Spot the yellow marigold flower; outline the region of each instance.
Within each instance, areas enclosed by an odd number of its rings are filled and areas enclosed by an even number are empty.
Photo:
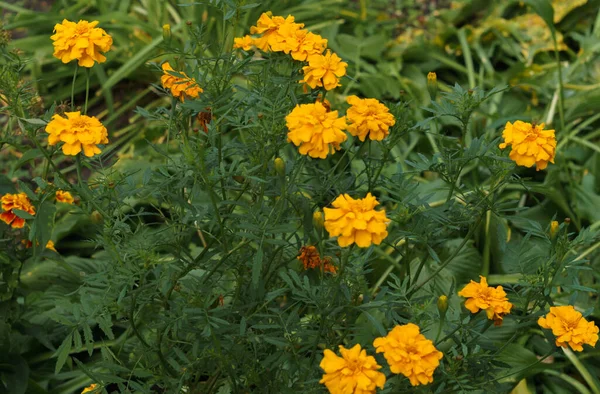
[[[336,54],[328,50],[325,55],[319,54],[308,56],[308,65],[303,67],[304,79],[299,82],[301,83],[305,83],[312,88],[323,87],[327,90],[331,90],[341,85],[338,80],[346,74],[347,63],[342,61]]]
[[[328,349],[324,350],[324,357],[319,365],[325,372],[320,382],[325,385],[331,394],[370,394],[375,393],[377,387],[383,390],[386,379],[385,375],[377,370],[383,368],[377,362],[373,356],[367,356],[366,350],[362,349],[360,345],[356,344],[353,348],[347,349],[340,345],[339,348],[342,357],[337,356],[334,352]]]
[[[328,112],[326,107],[320,101],[313,104],[307,104],[297,105],[291,113],[286,116],[286,124],[289,131],[287,135],[289,141],[293,142],[298,147],[301,154],[317,158],[325,159],[329,155],[340,149],[340,144],[346,140],[347,136],[343,130],[347,128],[345,117],[338,118],[338,111],[332,111]]]
[[[296,32],[297,46],[290,51],[292,58],[299,61],[306,61],[310,55],[321,55],[327,47],[328,40],[317,34],[315,34],[306,30],[299,30]]]
[[[544,124],[535,125],[521,121],[517,121],[513,124],[507,122],[502,135],[504,142],[498,146],[503,149],[510,145],[512,148],[509,156],[517,165],[521,166],[532,167],[535,163],[537,171],[545,169],[549,162],[554,163],[556,145],[555,130],[544,130]]]
[[[556,338],[555,342],[557,346],[565,347],[568,345],[575,351],[583,351],[582,344],[587,344],[594,347],[598,339],[598,335],[599,329],[593,321],[589,322],[584,318],[581,313],[575,310],[573,306],[567,306],[551,307],[549,313],[544,317],[538,318],[538,323],[542,328],[551,329],[553,334]]]
[[[166,89],[170,89],[172,95],[182,101],[187,97],[196,98],[204,91],[199,86],[196,80],[187,76],[185,73],[173,70],[169,63],[166,62],[161,66],[164,73],[161,77],[161,84]],[[168,72],[175,72],[184,76],[182,77],[178,77]]]
[[[53,56],[59,59],[64,63],[77,59],[78,65],[89,68],[93,66],[95,62],[102,63],[106,61],[106,57],[100,52],[106,52],[110,50],[113,42],[112,37],[105,32],[102,28],[97,28],[98,21],[89,22],[82,19],[76,23],[64,19],[61,24],[56,24],[54,28],[55,34],[50,37],[53,41],[54,51]]]
[[[302,262],[305,270],[318,268],[326,272],[336,273],[337,271],[336,267],[333,264],[330,257],[324,257],[322,260],[315,246],[303,246],[300,250],[300,255],[296,258]]]
[[[558,221],[551,221],[550,228],[550,236],[551,238],[555,238],[558,232],[559,228],[560,225],[559,225]]]
[[[377,100],[371,98],[361,99],[354,95],[347,98],[347,103],[351,105],[346,114],[349,123],[348,130],[351,135],[359,137],[360,141],[364,141],[368,135],[371,140],[380,141],[389,134],[389,128],[395,124],[394,116],[390,113],[388,108]]]
[[[76,155],[82,151],[88,158],[101,153],[101,151],[97,144],[108,144],[108,135],[107,130],[97,118],[83,115],[78,112],[65,112],[66,119],[57,114],[54,115],[51,120],[46,126],[45,130],[48,134],[48,145],[55,145],[59,142],[65,142],[61,149],[65,155]]]
[[[53,241],[51,240],[49,240],[46,245],[45,247],[55,252],[57,252],[56,248],[55,250],[55,245]],[[22,240],[21,242],[27,249],[31,248],[33,244],[30,240]],[[37,243],[35,244],[39,246],[39,243],[35,242]]]
[[[356,200],[352,198],[347,194],[340,195],[332,203],[333,208],[323,208],[325,219],[325,228],[328,232],[330,236],[338,236],[338,242],[339,246],[344,247],[355,243],[360,247],[368,247],[372,244],[379,245],[388,234],[387,229],[387,225],[389,221],[386,216],[385,210],[375,211],[374,207],[380,204],[369,192],[365,198]]]
[[[285,18],[278,16],[273,16],[269,13],[263,13],[259,18],[256,26],[252,26],[250,30],[250,34],[259,34],[262,36],[254,40],[254,45],[262,51],[274,50],[272,51],[282,51],[286,45],[281,42],[290,39],[295,36],[295,30],[300,29],[305,25],[301,24],[295,24],[293,16],[289,15]],[[283,32],[283,34],[279,33],[280,28]]]
[[[55,194],[56,199],[58,202],[62,202],[68,204],[72,204],[74,203],[74,199],[70,192],[61,190],[57,190]]]
[[[252,37],[248,35],[243,36],[245,37],[240,37],[234,38],[234,43],[233,48],[236,49],[242,49],[246,51],[249,51],[252,47],[254,45],[254,41]]]
[[[494,321],[494,325],[501,325],[504,315],[509,313],[513,305],[509,302],[506,294],[502,286],[492,287],[488,287],[487,280],[484,276],[480,276],[480,284],[472,280],[457,295],[468,298],[465,303],[465,307],[472,313],[476,313],[480,310],[486,310],[487,318]]]
[[[416,386],[422,384],[428,384],[433,382],[433,374],[435,370],[439,365],[439,360],[443,358],[443,353],[436,349],[433,342],[420,333],[419,327],[414,324],[410,323],[406,325],[398,325],[384,337],[376,338],[373,343],[376,348],[376,353],[384,353],[384,356],[390,366],[391,372],[404,375],[410,380],[411,385]]]
[[[99,387],[97,384],[91,384],[91,385],[85,388],[84,389],[81,393],[82,394],[83,394],[96,391]]]
[[[0,199],[0,205],[3,211],[0,215],[0,220],[1,220],[13,228],[24,228],[25,219],[19,217],[13,213],[13,210],[19,210],[27,212],[31,215],[35,215],[35,209],[25,193],[19,193],[17,194],[5,194]]]

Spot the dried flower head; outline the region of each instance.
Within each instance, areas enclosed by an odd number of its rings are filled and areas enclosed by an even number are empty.
[[[589,322],[572,306],[567,306],[551,307],[549,313],[544,317],[538,318],[538,323],[542,328],[551,329],[553,334],[556,338],[556,345],[563,347],[569,346],[575,351],[583,351],[582,345],[587,344],[593,347],[598,340],[598,335],[599,329],[593,321]]]
[[[53,40],[54,52],[53,56],[59,59],[64,63],[77,59],[79,66],[91,68],[95,62],[102,63],[106,61],[106,57],[101,53],[110,51],[113,42],[112,37],[101,28],[97,28],[98,21],[89,22],[82,19],[76,23],[64,19],[61,24],[56,24],[54,28],[55,34],[50,37]]]
[[[336,267],[333,264],[330,257],[324,257],[322,260],[315,246],[303,246],[300,250],[300,255],[296,258],[302,262],[305,270],[312,269],[319,269],[325,272],[336,273],[337,271]]]
[[[370,394],[375,393],[377,387],[383,389],[385,384],[386,378],[384,374],[378,371],[381,367],[377,362],[373,356],[367,356],[366,350],[362,349],[360,345],[356,344],[353,348],[347,349],[340,345],[339,348],[342,357],[337,356],[334,352],[328,349],[324,350],[324,357],[319,365],[325,372],[320,382],[326,386],[330,393],[335,394]]]
[[[167,61],[161,66],[164,73],[161,77],[161,84],[166,89],[170,89],[172,95],[182,101],[186,98],[196,98],[204,91],[200,87],[195,79],[188,77],[185,73],[173,70],[169,63]],[[173,73],[180,74],[181,76],[174,75]]]
[[[48,145],[55,145],[59,142],[64,142],[62,150],[65,155],[78,155],[82,150],[87,157],[91,157],[102,152],[97,144],[108,144],[108,135],[107,130],[97,118],[83,115],[78,112],[66,112],[66,119],[57,114],[54,115],[51,120],[46,126],[45,130],[48,134]]]
[[[35,209],[25,193],[19,193],[17,194],[5,194],[0,199],[0,205],[3,211],[0,215],[0,220],[1,220],[13,228],[24,228],[25,219],[18,217],[12,210],[21,210],[31,215],[35,215]]]
[[[360,141],[364,141],[367,136],[372,140],[380,141],[389,134],[389,128],[395,124],[394,116],[390,113],[388,108],[377,100],[369,98],[361,99],[354,95],[347,98],[347,103],[351,105],[347,112],[346,116],[349,124],[348,129],[351,135],[359,137]]]
[[[549,162],[554,163],[556,145],[555,130],[544,130],[544,124],[535,125],[521,121],[516,121],[513,125],[508,121],[502,134],[504,142],[498,146],[503,149],[510,145],[512,148],[509,156],[518,166],[532,167],[535,163],[537,171],[545,169]]]
[[[480,284],[472,280],[457,294],[463,297],[466,297],[465,306],[472,313],[476,313],[480,310],[485,310],[489,320],[494,320],[494,324],[498,326],[502,324],[503,316],[509,313],[513,305],[509,302],[506,294],[502,286],[492,287],[488,287],[487,280],[484,276],[480,276]]]
[[[387,229],[388,220],[384,210],[378,211],[374,209],[380,203],[369,192],[366,197],[362,199],[353,199],[347,194],[340,195],[332,203],[333,208],[323,208],[325,216],[325,228],[328,232],[330,236],[338,236],[338,242],[339,246],[344,247],[355,243],[360,247],[368,247],[372,244],[379,245],[388,234]]]
[[[313,104],[305,104],[297,105],[291,113],[286,116],[286,123],[289,130],[287,135],[289,140],[299,147],[299,152],[304,155],[308,155],[314,158],[325,159],[329,153],[333,154],[335,151],[340,149],[340,144],[346,140],[347,136],[343,130],[347,128],[345,117],[338,118],[338,111],[332,111],[328,112],[326,107],[320,101]]]
[[[376,338],[373,343],[376,348],[377,353],[383,353],[385,358],[390,366],[391,372],[404,375],[410,380],[411,385],[416,386],[422,384],[428,384],[433,382],[433,374],[435,370],[439,365],[439,360],[443,358],[443,353],[436,349],[433,342],[420,333],[419,327],[411,322],[406,325],[398,325],[384,337]]]
[[[61,190],[57,190],[55,194],[56,200],[56,201],[68,204],[72,204],[74,203],[74,199],[70,192]]]
[[[331,90],[341,85],[339,81],[346,73],[347,63],[342,61],[336,54],[328,50],[325,55],[319,54],[308,56],[308,65],[303,67],[304,79],[299,82],[301,83],[305,83],[312,88],[323,87],[327,90]]]

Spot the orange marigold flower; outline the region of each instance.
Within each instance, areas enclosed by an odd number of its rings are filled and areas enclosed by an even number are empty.
[[[327,108],[319,101],[313,104],[307,104],[297,105],[291,113],[286,116],[286,124],[289,131],[287,135],[289,140],[299,147],[299,152],[304,155],[308,155],[314,158],[325,159],[329,153],[333,154],[335,151],[340,149],[340,144],[346,140],[347,136],[343,130],[347,128],[345,117],[338,118],[338,111],[327,111]]]
[[[57,252],[56,248],[55,250],[55,245],[53,241],[51,240],[49,240],[46,245],[46,248],[51,250],[55,252]],[[30,240],[22,240],[21,243],[27,248],[31,248],[33,244]],[[39,243],[35,242],[37,243],[35,244],[39,246]]]
[[[46,126],[45,130],[48,134],[48,145],[55,145],[59,142],[65,142],[61,149],[65,155],[78,155],[82,150],[87,157],[91,157],[102,152],[97,144],[108,144],[108,135],[107,130],[97,118],[83,115],[78,112],[65,112],[66,119],[57,114],[54,115],[51,120]]]
[[[367,356],[366,350],[362,349],[360,345],[356,344],[353,348],[347,349],[340,345],[339,350],[342,357],[337,356],[334,352],[328,349],[324,349],[324,357],[319,365],[325,372],[320,382],[326,386],[330,393],[335,394],[370,394],[375,393],[377,387],[383,390],[386,380],[385,375],[377,370],[383,368],[377,362],[373,356]]]
[[[196,98],[204,91],[200,87],[195,79],[188,77],[185,73],[173,70],[169,63],[166,62],[161,66],[164,73],[161,77],[162,86],[166,89],[170,89],[172,95],[182,101],[187,97]],[[180,73],[183,77],[176,76],[169,72]]]
[[[240,37],[234,38],[234,43],[233,48],[238,49],[242,49],[246,51],[249,51],[252,47],[254,45],[254,41],[252,37],[248,35],[243,36],[245,37]]]
[[[532,167],[535,163],[537,171],[545,169],[549,162],[554,163],[556,145],[555,130],[544,130],[544,124],[535,125],[521,121],[516,121],[513,125],[508,121],[502,134],[504,142],[498,146],[503,149],[510,145],[512,148],[509,156],[517,165],[521,166]]]
[[[404,375],[410,380],[411,385],[416,386],[422,384],[428,384],[433,382],[433,374],[435,370],[439,365],[439,360],[443,358],[443,353],[436,349],[433,342],[420,333],[419,327],[414,324],[410,323],[406,325],[398,325],[384,337],[376,338],[373,343],[376,348],[377,353],[384,353],[384,356],[390,366],[391,372]]]
[[[476,313],[480,310],[486,310],[487,318],[494,321],[494,325],[501,325],[504,315],[509,313],[513,305],[509,302],[506,294],[502,286],[492,287],[488,287],[487,280],[484,276],[480,276],[480,284],[472,280],[457,295],[468,298],[465,302],[465,307],[472,313]]]
[[[308,65],[303,67],[304,79],[299,82],[301,83],[305,83],[312,88],[323,87],[327,90],[331,90],[341,85],[338,80],[346,74],[347,63],[342,61],[336,54],[328,50],[325,55],[319,54],[308,56]]]
[[[298,30],[296,33],[296,42],[297,44],[295,48],[291,49],[290,53],[293,59],[300,61],[306,61],[310,55],[321,55],[327,47],[328,40],[317,34],[315,34],[306,30]]]
[[[0,220],[11,226],[13,228],[24,228],[25,219],[18,217],[12,210],[20,210],[26,212],[31,215],[35,215],[35,209],[25,193],[19,193],[17,194],[5,194],[0,199],[0,206],[3,211],[0,215]]]
[[[333,264],[330,257],[324,257],[322,260],[315,246],[303,246],[300,250],[300,255],[296,258],[302,262],[305,270],[318,268],[326,272],[336,273],[337,271],[336,267]]]
[[[56,201],[61,202],[68,204],[72,204],[74,203],[74,199],[71,193],[67,191],[59,190],[57,190],[55,194],[56,200]]]
[[[371,140],[380,141],[389,134],[389,128],[395,124],[394,116],[390,113],[388,108],[377,100],[369,98],[365,99],[361,99],[354,95],[347,98],[347,103],[351,105],[346,114],[349,123],[348,130],[352,136],[358,136],[361,141],[364,141],[368,135]]]
[[[54,28],[55,34],[50,37],[53,41],[54,51],[53,56],[59,59],[64,63],[77,59],[78,65],[89,68],[93,66],[95,62],[102,63],[106,61],[106,57],[100,52],[106,52],[110,50],[113,42],[112,37],[101,28],[97,28],[98,21],[89,22],[82,19],[76,23],[64,19],[61,24],[56,24]]]
[[[594,347],[598,339],[598,335],[599,329],[593,321],[589,322],[583,317],[581,313],[575,310],[573,306],[568,306],[551,307],[549,313],[544,317],[538,318],[538,324],[545,329],[551,329],[553,334],[556,338],[555,342],[557,346],[565,347],[568,345],[575,351],[583,351],[582,345],[587,344]]]
[[[99,386],[96,384],[91,384],[91,385],[85,388],[84,389],[81,393],[82,394],[88,393],[90,392],[94,392],[99,389]]]
[[[338,242],[339,246],[344,247],[355,243],[360,247],[368,247],[372,244],[379,245],[382,241],[388,235],[387,228],[389,221],[386,216],[385,210],[375,211],[374,208],[380,203],[369,192],[366,197],[362,199],[353,199],[347,194],[340,195],[332,203],[333,208],[323,208],[325,219],[324,225],[330,236],[338,236]]]
[[[283,51],[286,47],[295,45],[292,43],[287,43],[287,41],[291,41],[295,39],[296,30],[301,29],[305,25],[295,23],[293,16],[289,15],[285,18],[278,16],[274,16],[270,13],[263,13],[259,18],[256,26],[252,26],[250,30],[250,34],[259,34],[262,36],[254,40],[254,45],[262,51]]]

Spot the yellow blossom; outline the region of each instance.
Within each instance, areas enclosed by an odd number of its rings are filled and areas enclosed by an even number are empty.
[[[406,325],[398,325],[384,337],[376,338],[373,343],[376,348],[377,353],[384,353],[384,356],[390,366],[391,372],[404,375],[410,380],[411,385],[416,386],[422,384],[428,384],[433,382],[433,374],[435,370],[439,365],[439,360],[443,358],[443,353],[436,349],[433,342],[420,333],[419,327],[411,322]]]
[[[204,91],[199,86],[195,79],[188,77],[185,73],[173,70],[169,63],[167,61],[161,66],[164,73],[161,77],[162,86],[166,89],[170,89],[172,95],[182,101],[186,98],[196,98]],[[179,77],[170,73],[171,72],[175,72],[182,75],[184,77]]]
[[[238,37],[234,38],[234,43],[233,48],[238,49],[242,49],[246,51],[249,51],[252,47],[254,45],[254,41],[252,37],[248,35],[243,36],[245,37]]]
[[[91,385],[85,388],[84,389],[81,393],[82,394],[88,393],[90,392],[94,392],[100,387],[96,384],[91,384]]]
[[[327,90],[331,90],[341,85],[338,80],[346,74],[347,63],[342,61],[336,54],[328,50],[325,55],[319,54],[312,55],[307,58],[309,64],[303,67],[304,79],[299,82],[301,83],[305,83],[312,88],[323,87]]]
[[[379,245],[388,234],[387,227],[389,221],[386,216],[385,210],[375,211],[374,208],[380,203],[369,192],[366,197],[362,199],[354,199],[347,194],[340,195],[332,203],[333,208],[323,208],[325,219],[325,228],[328,232],[330,236],[338,236],[338,242],[339,246],[344,247],[355,243],[360,247],[368,247],[372,244]]]
[[[492,287],[488,287],[487,280],[484,276],[480,276],[480,284],[472,280],[458,294],[459,296],[466,297],[465,307],[472,313],[476,313],[480,310],[485,310],[488,319],[493,320],[495,325],[501,325],[504,315],[509,313],[513,305],[509,302],[506,294],[502,286]]]
[[[348,129],[351,135],[356,136],[363,142],[368,135],[371,140],[380,141],[389,134],[389,128],[395,124],[394,116],[390,113],[388,108],[377,100],[371,98],[361,99],[354,95],[347,98],[347,103],[351,105],[347,112],[346,116],[349,124]]]
[[[88,67],[92,67],[95,62],[102,63],[106,61],[106,57],[100,52],[106,52],[110,50],[113,42],[112,37],[106,33],[103,29],[95,27],[100,22],[96,21],[90,22],[82,20],[76,23],[64,19],[61,24],[56,24],[54,28],[55,34],[50,37],[53,41],[54,51],[53,56],[59,59],[64,63],[77,59],[79,66]]]
[[[97,144],[108,144],[108,137],[107,130],[97,118],[82,115],[78,112],[66,112],[66,119],[56,113],[46,126],[45,130],[48,134],[48,145],[55,145],[59,142],[65,142],[61,149],[65,155],[76,155],[83,150],[84,154],[89,157],[102,153]]]
[[[52,240],[48,240],[46,244],[46,249],[49,249],[55,252],[57,252],[56,248],[55,250],[55,245],[53,241]],[[22,240],[21,243],[25,245],[26,248],[31,248],[33,244],[31,241],[27,240]],[[36,245],[39,246],[39,243],[37,242],[36,241]]]
[[[581,313],[575,310],[573,306],[568,306],[550,307],[550,312],[544,317],[538,318],[538,323],[542,328],[551,329],[553,334],[556,338],[555,342],[557,346],[565,347],[568,345],[575,351],[583,351],[582,345],[587,344],[594,347],[598,339],[598,335],[599,329],[593,321],[589,322],[583,317]]]
[[[327,111],[327,109],[322,103],[317,101],[313,104],[307,104],[297,105],[291,113],[286,116],[286,124],[289,131],[287,135],[289,141],[293,142],[298,147],[301,154],[323,159],[329,154],[333,154],[335,151],[340,149],[340,144],[346,140],[348,136],[343,132],[347,128],[345,117],[338,118],[338,111]]]
[[[0,215],[0,220],[11,226],[13,228],[24,228],[25,219],[18,217],[12,210],[21,210],[31,215],[35,215],[35,209],[25,193],[19,193],[17,194],[5,194],[0,199],[0,206],[3,212]]]
[[[72,204],[74,203],[74,199],[70,192],[61,190],[57,190],[55,194],[56,199],[58,202],[62,202],[68,204]]]
[[[512,149],[509,156],[517,165],[521,166],[532,167],[535,163],[537,171],[545,169],[549,162],[554,163],[556,145],[555,130],[544,130],[544,124],[535,125],[521,121],[517,121],[513,124],[507,122],[502,135],[504,142],[498,146],[503,149],[510,145]]]
[[[559,221],[551,221],[550,228],[550,236],[551,238],[555,238],[557,233],[558,233],[559,227],[560,226],[558,222]]]
[[[278,16],[273,16],[269,13],[263,13],[259,18],[256,26],[252,26],[250,30],[250,34],[260,34],[260,37],[254,40],[254,45],[259,49],[263,51],[267,51],[271,50],[276,51],[282,51],[286,45],[284,41],[292,38],[295,34],[295,29],[299,29],[303,27],[303,24],[295,24],[293,16],[289,15],[285,18]],[[282,35],[279,33],[280,28],[284,31]]]
[[[373,356],[367,356],[366,350],[362,349],[360,345],[356,344],[353,348],[347,349],[340,345],[339,348],[342,357],[337,356],[334,352],[328,349],[324,350],[324,357],[319,365],[325,372],[320,382],[325,385],[331,394],[370,394],[375,393],[377,387],[383,389],[386,379],[385,375],[377,370],[383,368],[377,362]]]
[[[306,61],[309,56],[314,55],[319,55],[323,53],[327,46],[328,41],[319,35],[313,33],[306,30],[298,30],[296,33],[296,43],[295,47],[291,49],[290,53],[293,59],[300,61]]]

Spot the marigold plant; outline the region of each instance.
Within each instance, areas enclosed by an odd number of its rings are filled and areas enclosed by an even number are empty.
[[[68,204],[73,204],[74,202],[74,198],[70,192],[62,190],[57,190],[55,194],[56,201]]]
[[[390,113],[388,108],[377,100],[368,98],[362,100],[356,96],[348,96],[347,103],[351,105],[346,114],[349,125],[348,130],[351,135],[356,136],[363,142],[368,136],[371,140],[380,141],[389,134],[389,128],[395,124],[394,116]]]
[[[183,101],[187,98],[196,98],[204,91],[198,84],[196,80],[187,76],[184,72],[176,72],[184,77],[178,77],[170,72],[175,72],[169,63],[170,62],[166,62],[161,65],[164,74],[161,77],[161,83],[164,88],[170,90],[172,95],[176,98],[178,98]]]
[[[504,142],[498,146],[503,149],[510,145],[512,147],[509,157],[520,166],[531,167],[535,164],[537,171],[545,169],[549,162],[554,164],[555,153],[557,144],[554,130],[544,130],[545,125],[542,123],[537,125],[521,121],[517,121],[513,123],[507,122],[502,135]]]
[[[565,347],[569,346],[575,351],[583,351],[583,343],[594,347],[598,340],[598,335],[599,329],[593,321],[588,321],[571,305],[566,306],[550,307],[550,311],[546,316],[538,318],[538,324],[545,329],[551,329],[553,334],[556,338],[556,346]]]
[[[49,134],[47,143],[51,146],[63,141],[62,150],[65,155],[78,155],[82,150],[86,157],[91,157],[102,152],[98,145],[108,143],[108,134],[107,130],[104,126],[96,117],[83,115],[78,111],[74,112],[65,112],[66,118],[57,114],[53,115],[52,119],[46,126],[45,131]]]
[[[342,59],[336,54],[328,50],[326,54],[316,54],[307,57],[308,65],[303,67],[304,78],[299,83],[304,83],[312,88],[322,87],[326,90],[331,90],[341,85],[340,80],[346,73],[347,63],[342,61]]]
[[[468,299],[465,302],[465,307],[472,313],[476,313],[480,310],[485,310],[488,319],[493,320],[495,325],[502,325],[503,316],[510,312],[513,305],[509,302],[506,294],[502,286],[490,287],[489,288],[486,277],[480,276],[480,284],[472,280],[457,294]]]
[[[373,356],[368,356],[366,350],[362,349],[360,345],[356,344],[353,348],[347,349],[341,345],[339,347],[341,357],[337,356],[334,352],[328,349],[324,349],[324,356],[319,366],[325,371],[320,382],[325,385],[331,394],[342,394],[346,393],[361,394],[371,394],[376,392],[377,387],[383,389],[386,381],[385,375],[378,370],[382,368],[377,362]]]
[[[107,59],[102,53],[108,52],[111,48],[113,42],[112,37],[101,28],[95,27],[100,23],[97,21],[90,22],[82,20],[76,23],[65,19],[60,24],[56,24],[54,28],[55,34],[51,36],[54,47],[54,57],[58,58],[64,63],[68,63],[73,60],[78,60],[78,65],[87,68],[93,67],[95,63],[104,63]]]
[[[25,193],[22,192],[17,194],[5,194],[0,199],[0,206],[3,211],[0,215],[0,220],[11,226],[13,228],[23,228],[26,220],[18,216],[12,210],[21,210],[31,215],[35,215],[35,209],[34,207]]]

